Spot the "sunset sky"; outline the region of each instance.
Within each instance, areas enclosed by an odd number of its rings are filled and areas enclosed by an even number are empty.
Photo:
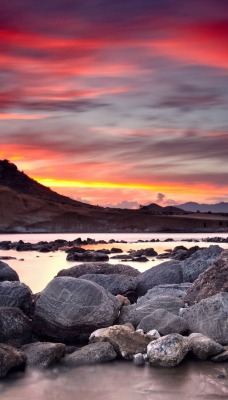
[[[8,159],[33,178],[59,192],[79,200],[101,205],[131,207],[154,202],[164,205],[192,201],[211,203],[228,200],[228,1],[224,0],[112,0],[0,0],[0,159]]]

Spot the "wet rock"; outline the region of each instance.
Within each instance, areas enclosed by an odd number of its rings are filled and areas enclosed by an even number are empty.
[[[192,333],[189,337],[189,342],[190,350],[198,360],[205,360],[221,353],[224,352],[224,347],[209,337],[199,333]]]
[[[111,249],[111,253],[123,253],[123,250],[119,248],[113,247]]]
[[[145,360],[142,353],[138,353],[134,355],[133,358],[133,363],[136,365],[143,365],[145,364]]]
[[[32,333],[31,325],[29,320],[21,310],[17,308],[9,307],[0,307],[0,343],[8,344],[14,347],[20,348],[23,344],[27,344],[31,341]]]
[[[91,334],[89,340],[91,343],[100,342],[108,342],[111,344],[118,355],[127,360],[132,360],[134,355],[138,353],[145,353],[148,345],[150,341],[150,338],[143,334],[136,331],[132,331],[131,329],[126,326],[120,325],[115,325],[107,328],[97,330]]]
[[[227,322],[228,314],[228,293],[220,293],[203,300],[189,308],[181,309],[179,314],[185,319],[188,324],[190,330],[193,332],[201,333],[213,339],[219,343],[223,345],[228,344],[228,326]]]
[[[177,315],[174,314],[166,310],[162,309],[156,309],[153,313],[148,315],[142,319],[138,327],[144,330],[143,331],[147,333],[153,329],[157,330],[161,335],[167,335],[173,333],[178,333],[182,334],[188,331],[188,326],[185,320]]]
[[[116,353],[114,349],[110,343],[105,342],[99,343],[92,343],[88,345],[83,347],[75,352],[65,357],[64,360],[65,365],[72,366],[78,366],[88,364],[90,364],[106,362],[114,360],[116,357]]]
[[[226,350],[221,353],[211,358],[211,362],[212,361],[216,363],[227,362],[228,360],[228,350]]]
[[[224,250],[221,254],[219,259],[210,267],[205,271],[201,274],[199,276],[194,282],[188,290],[186,294],[183,299],[187,303],[190,305],[199,302],[203,299],[207,298],[221,292],[228,292],[228,250]]]
[[[21,351],[26,355],[27,359],[27,364],[30,365],[38,367],[48,367],[56,363],[58,363],[65,354],[65,345],[61,343],[37,342],[38,343],[33,343],[22,346]]]
[[[0,262],[0,282],[7,281],[19,281],[19,278],[17,273],[7,264],[1,261]]]
[[[181,263],[177,261],[168,261],[151,268],[146,271],[142,273],[138,276],[138,284],[137,288],[139,295],[143,295],[147,293],[147,291],[155,286],[165,284],[178,284],[183,282],[183,275],[181,265]]]
[[[95,282],[106,289],[107,290],[114,295],[122,294],[122,295],[126,296],[126,293],[130,291],[136,291],[137,281],[135,277],[128,276],[119,274],[105,275],[107,274],[87,274],[81,276],[81,279],[86,279]]]
[[[222,248],[217,245],[216,245],[203,249],[201,249],[196,252],[189,258],[182,262],[183,280],[183,282],[194,282],[196,278],[197,279],[199,275],[212,265],[214,262],[218,260],[222,251]]]
[[[72,267],[68,269],[64,269],[60,271],[59,270],[58,277],[63,276],[69,276],[73,277],[78,278],[83,275],[88,274],[118,274],[130,276],[136,276],[140,274],[140,272],[136,269],[130,266],[123,264],[116,264],[116,265],[108,263],[102,263],[96,262],[98,263],[85,263],[78,265]]]
[[[162,308],[175,314],[178,315],[180,308],[184,307],[184,303],[179,299],[172,296],[157,296],[157,298],[153,298],[150,300],[145,300],[144,303],[141,297],[140,303],[133,304],[129,306],[125,306],[121,309],[120,314],[118,319],[118,323],[121,324],[128,322],[132,323],[135,327],[139,325],[142,319],[156,310]]]
[[[30,315],[32,304],[32,293],[29,287],[23,283],[17,281],[11,282],[13,281],[3,281],[5,282],[0,282],[0,307],[17,307],[23,311],[26,315]]]
[[[77,279],[69,277],[59,277],[52,280],[42,292],[36,303],[33,321],[34,332],[39,335],[52,338],[60,342],[72,343],[77,339],[88,337],[96,329],[112,325],[118,315],[120,307],[119,301],[110,293],[96,283],[82,279]]]
[[[179,365],[189,351],[189,346],[188,339],[178,334],[169,334],[171,335],[164,336],[150,343],[147,348],[147,354],[150,364],[155,366],[170,367]]]
[[[191,287],[191,283],[182,283],[180,284],[168,284],[160,285],[156,286],[148,291],[145,295],[139,298],[137,302],[139,304],[148,300],[150,300],[157,297],[158,296],[171,296],[179,298],[183,298],[181,297],[186,294],[187,290]]]
[[[67,255],[67,261],[80,261],[93,262],[108,261],[109,259],[108,255],[100,252],[85,251],[87,252],[81,253],[71,253]]]
[[[7,375],[11,370],[16,370],[14,369],[20,368],[20,369],[25,367],[26,360],[26,356],[19,350],[9,345],[3,344],[1,342],[0,347],[0,377],[3,377]]]

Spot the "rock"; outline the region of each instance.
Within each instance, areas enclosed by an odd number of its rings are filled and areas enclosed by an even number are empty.
[[[170,367],[179,365],[189,351],[189,346],[188,339],[184,337],[179,334],[170,334],[156,340],[150,343],[147,348],[147,354],[150,364],[155,366]]]
[[[161,336],[157,330],[153,329],[154,330],[151,330],[145,334],[150,338],[151,342],[152,341],[157,339],[161,337]]]
[[[136,365],[143,365],[145,364],[145,360],[142,353],[138,353],[134,355],[133,358],[133,363]]]
[[[0,282],[7,281],[19,281],[19,278],[17,273],[7,264],[1,261],[0,262]]]
[[[224,362],[228,361],[228,350],[226,350],[221,353],[211,358],[211,362],[212,361],[216,363]]]
[[[192,333],[189,337],[189,342],[190,350],[198,360],[205,360],[221,353],[224,352],[224,347],[207,336],[204,335],[200,333]]]
[[[86,279],[95,282],[106,289],[107,290],[114,295],[122,294],[122,295],[126,296],[127,292],[132,291],[136,291],[137,281],[135,277],[118,274],[107,275],[105,274],[87,274],[81,276],[81,279]]]
[[[3,377],[7,375],[12,369],[14,370],[18,368],[20,368],[20,369],[25,367],[26,360],[26,356],[19,350],[9,345],[3,344],[1,342],[0,347],[0,377]]]
[[[123,253],[123,250],[119,248],[112,247],[111,249],[111,253]]]
[[[126,326],[115,325],[107,328],[99,329],[92,333],[89,339],[90,343],[103,342],[109,342],[113,347],[117,354],[118,355],[127,360],[132,360],[134,355],[138,353],[145,353],[148,345],[150,341],[150,338],[143,334],[136,331],[132,331],[131,329]]]
[[[116,295],[117,300],[120,302],[122,308],[123,305],[124,306],[129,305],[131,304],[128,298],[122,295],[118,294],[119,295]]]
[[[216,245],[203,249],[201,249],[196,252],[189,258],[182,262],[183,280],[185,282],[194,282],[202,272],[203,272],[209,267],[216,261],[218,260],[222,251],[222,248],[217,245]]]
[[[57,275],[58,277],[63,276],[70,276],[76,278],[78,278],[83,275],[88,274],[118,274],[130,276],[136,276],[140,274],[140,272],[136,269],[130,266],[122,264],[116,264],[116,265],[108,263],[85,263],[83,264],[77,265],[70,268],[61,270]]]
[[[69,253],[67,256],[67,261],[80,261],[93,262],[108,261],[109,259],[108,255],[100,252],[91,251],[87,251],[83,253]]]
[[[32,293],[29,287],[27,286],[23,283],[17,281],[11,282],[13,281],[3,281],[5,282],[0,282],[0,307],[17,307],[21,309],[25,314],[30,315],[30,313],[32,305]]]
[[[14,347],[20,348],[23,344],[27,344],[31,341],[32,331],[30,322],[28,318],[23,313],[20,309],[11,307],[0,307],[0,343],[8,344]]]
[[[144,256],[139,256],[141,257],[136,257],[131,260],[131,261],[136,262],[146,262],[150,260],[148,258]]]
[[[153,298],[147,301],[143,301],[141,297],[140,302],[129,306],[125,306],[121,309],[118,321],[119,324],[124,324],[128,322],[132,323],[135,327],[139,325],[142,319],[156,310],[162,308],[173,313],[174,314],[178,315],[180,308],[184,308],[184,303],[178,298],[171,296],[157,296],[157,298]]]
[[[21,350],[22,350],[25,355],[26,353],[27,359],[27,364],[30,365],[38,367],[48,367],[56,363],[58,363],[65,354],[65,345],[61,343],[35,342],[37,343],[33,343],[22,346]]]
[[[146,271],[142,273],[138,276],[138,284],[137,288],[139,295],[144,295],[147,291],[155,286],[165,284],[178,284],[183,282],[183,275],[181,265],[181,263],[177,261],[168,261],[151,268]]]
[[[190,305],[199,302],[203,299],[207,298],[221,292],[228,292],[228,250],[224,250],[221,254],[219,259],[215,262],[205,271],[201,274],[199,276],[190,287],[187,292],[183,299],[187,303]]]
[[[90,333],[99,328],[109,326],[113,324],[119,312],[120,304],[118,300],[110,293],[96,283],[82,279],[77,279],[70,277],[59,277],[52,280],[42,292],[36,303],[33,321],[34,332],[39,335],[52,338],[57,341],[69,343],[74,342],[76,339],[89,337]]]
[[[174,314],[166,310],[162,309],[157,309],[152,313],[143,318],[139,324],[139,328],[143,329],[143,331],[147,333],[153,329],[157,330],[162,336],[167,335],[173,333],[178,333],[182,334],[188,331],[188,326],[185,320],[177,315]]]
[[[182,298],[182,297],[192,285],[191,283],[183,283],[179,284],[168,284],[160,285],[156,286],[148,291],[145,295],[139,298],[137,302],[139,304],[142,302],[156,298],[158,296],[173,296],[178,298]]]
[[[64,363],[72,367],[86,364],[90,364],[106,362],[114,360],[116,358],[116,354],[111,344],[106,342],[101,342],[103,343],[93,343],[85,346],[69,355],[67,355],[64,359]]]
[[[228,326],[227,322],[228,314],[228,293],[220,293],[203,300],[189,308],[181,309],[179,314],[185,319],[188,324],[190,331],[204,334],[204,335],[208,336],[216,341],[221,344],[224,345],[228,344]]]

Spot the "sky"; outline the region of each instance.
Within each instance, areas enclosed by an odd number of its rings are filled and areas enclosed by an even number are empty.
[[[132,208],[153,202],[163,205],[177,204],[189,201],[212,203],[228,200],[228,0],[158,0],[45,0],[0,0],[0,159],[8,159],[30,176],[58,192],[79,200],[94,204]]]

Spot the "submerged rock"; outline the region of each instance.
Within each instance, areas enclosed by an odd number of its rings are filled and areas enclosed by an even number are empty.
[[[155,366],[170,367],[179,365],[189,351],[189,346],[188,339],[184,337],[179,334],[169,334],[171,335],[164,336],[150,343],[147,348],[147,354],[150,364]]]
[[[100,252],[91,251],[87,251],[82,253],[77,253],[75,252],[71,254],[70,252],[67,256],[67,260],[70,261],[82,261],[91,262],[108,261],[109,259],[109,258],[107,254]]]
[[[0,343],[0,377],[3,377],[7,375],[12,369],[23,368],[25,367],[26,359],[26,355],[23,354],[23,352],[9,345],[4,344]]]
[[[61,343],[38,342],[30,344],[29,344],[22,346],[21,350],[23,351],[27,358],[27,364],[30,365],[38,367],[48,367],[56,363],[58,363],[65,354],[65,345]]]
[[[90,364],[106,362],[114,360],[116,357],[116,351],[115,353],[113,346],[109,343],[105,342],[99,343],[92,343],[83,347],[79,350],[76,351],[71,354],[66,356],[64,360],[65,365],[72,366],[79,366],[81,365]]]
[[[52,280],[42,292],[36,303],[33,322],[34,331],[39,335],[52,338],[60,342],[74,342],[76,339],[88,337],[93,331],[99,328],[109,326],[113,324],[118,314],[120,306],[120,302],[110,293],[96,283],[82,279],[77,279],[69,277],[59,277]]]

